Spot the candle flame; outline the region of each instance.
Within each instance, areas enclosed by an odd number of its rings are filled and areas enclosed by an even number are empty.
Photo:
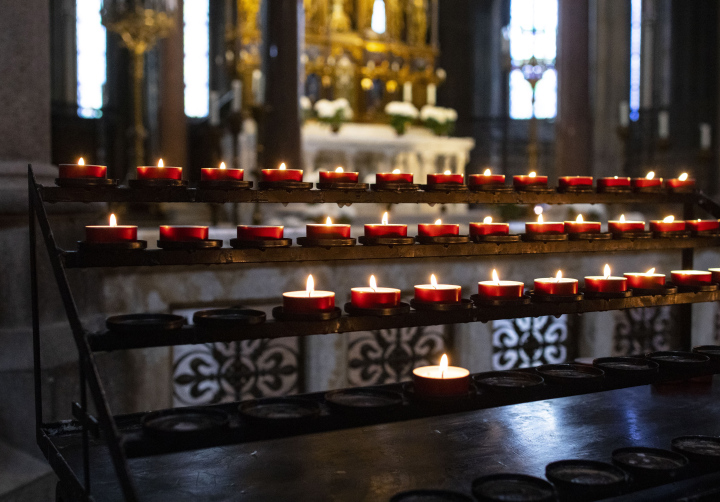
[[[532,178],[536,177],[536,172],[532,171],[534,172],[531,172],[528,176]]]
[[[342,173],[344,172],[343,167],[339,166],[335,169],[336,174],[337,173]]]
[[[583,214],[579,214],[576,219],[576,222],[582,222],[584,221],[582,215]]]
[[[443,174],[445,175],[449,175],[453,173],[449,170],[445,170]]]
[[[116,218],[114,214],[111,214],[109,218],[109,226],[113,227],[117,226],[117,222]]]
[[[431,274],[431,276],[430,280],[431,284],[434,289],[437,289],[437,285],[438,286],[436,278],[434,274]]]
[[[655,174],[655,172],[654,171],[650,171],[646,176],[646,179],[650,180],[654,178]]]
[[[492,217],[490,216],[488,216],[484,218],[483,223],[488,224],[492,223]]]
[[[392,174],[400,174],[401,172],[401,170],[399,169],[394,169],[392,172]]]
[[[164,163],[161,157],[158,162],[158,167],[164,167]]]
[[[495,284],[499,284],[499,277],[497,272],[494,268],[493,270],[492,273],[492,279]]]
[[[655,268],[652,268],[650,269],[646,272],[647,277],[648,276],[650,276],[654,274],[655,270]]]
[[[312,295],[314,291],[314,280],[312,275],[309,275],[307,280],[306,287],[306,292],[308,293],[308,297],[312,297]]]
[[[83,157],[80,157],[78,161],[78,165],[85,165],[85,163]]]
[[[686,181],[688,178],[688,173],[682,173],[679,177],[678,179],[681,181]]]
[[[538,218],[537,222],[540,224],[543,224],[544,222],[542,215],[543,214],[538,214]]]
[[[437,225],[443,224],[442,223],[441,219],[437,219],[434,224]]]
[[[382,219],[382,223],[383,225],[387,225],[389,221],[388,211],[387,213],[386,211],[383,215]]]
[[[489,176],[491,175],[491,171],[489,168],[485,170],[483,174],[485,176]]]
[[[621,214],[621,215],[619,219],[620,222],[625,222],[625,219],[624,214]]]
[[[279,169],[280,170],[286,170],[286,165],[284,162],[280,164]]]
[[[221,162],[219,168],[220,169],[226,169],[226,165],[225,162]]]
[[[369,282],[370,286],[371,289],[376,292],[377,290],[377,284],[374,275],[371,275]]]
[[[332,225],[332,222],[330,217],[328,216],[326,220],[325,225]]]
[[[448,358],[446,354],[443,354],[439,365],[441,374],[441,379],[444,379],[444,374],[448,368],[449,362],[448,363]]]
[[[672,215],[665,217],[662,221],[665,223],[670,223],[674,222],[674,216]]]
[[[606,264],[604,268],[604,278],[606,279],[610,277],[611,275],[611,270],[609,264]]]
[[[559,270],[557,273],[556,278],[556,282],[560,282],[560,281],[562,278],[562,272]]]

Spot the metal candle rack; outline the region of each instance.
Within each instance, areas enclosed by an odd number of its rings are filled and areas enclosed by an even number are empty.
[[[694,219],[697,207],[720,219],[720,206],[700,193],[573,193],[513,191],[509,186],[496,191],[445,191],[279,190],[209,190],[181,187],[166,188],[84,187],[44,187],[37,184],[30,165],[28,169],[31,289],[37,442],[68,491],[77,499],[91,498],[89,447],[91,436],[103,435],[125,500],[138,500],[138,495],[127,465],[127,457],[152,453],[152,445],[144,444],[142,436],[126,432],[129,424],[138,424],[141,417],[113,416],[100,381],[94,353],[100,351],[261,338],[271,338],[443,324],[462,323],[545,315],[556,315],[664,305],[682,305],[683,340],[689,348],[691,328],[691,303],[720,301],[720,291],[682,293],[609,299],[585,299],[571,303],[538,303],[476,307],[454,311],[415,311],[392,317],[342,316],[324,321],[273,321],[247,326],[237,332],[190,326],[173,332],[139,336],[130,334],[119,337],[109,332],[91,333],[84,328],[66,276],[66,268],[252,263],[381,259],[425,259],[507,254],[576,253],[675,249],[681,251],[683,269],[692,269],[694,248],[720,246],[720,236],[707,236],[676,239],[597,240],[445,244],[420,244],[400,246],[358,246],[342,248],[306,248],[296,247],[264,249],[150,250],[121,253],[95,253],[68,251],[58,248],[46,212],[45,203],[80,202],[112,202],[297,203],[335,203],[342,207],[353,203],[492,204],[552,204],[597,203],[682,204],[684,219]],[[76,421],[54,425],[43,421],[36,227],[40,229],[79,355],[80,403],[73,403],[72,411]],[[83,473],[74,472],[62,454],[62,438],[72,434],[82,435]],[[218,442],[214,439],[189,446],[208,447]],[[92,400],[96,416],[88,413],[88,399]]]

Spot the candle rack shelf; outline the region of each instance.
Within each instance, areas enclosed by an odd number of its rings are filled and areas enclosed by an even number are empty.
[[[603,240],[593,241],[475,243],[447,245],[359,246],[340,248],[304,248],[297,246],[269,249],[148,250],[114,253],[66,252],[57,246],[47,214],[45,204],[69,202],[222,203],[335,203],[341,206],[357,203],[408,204],[562,204],[585,203],[626,204],[680,204],[683,209],[683,219],[693,219],[698,208],[720,219],[720,205],[700,193],[597,193],[521,192],[510,189],[496,192],[474,191],[429,192],[313,190],[204,190],[184,187],[147,189],[119,187],[46,187],[36,184],[31,165],[28,170],[31,289],[37,442],[64,486],[78,500],[91,500],[91,453],[99,447],[107,448],[106,471],[113,471],[118,484],[103,483],[97,491],[114,490],[127,500],[138,500],[137,481],[133,478],[127,458],[168,452],[168,446],[159,447],[139,431],[143,414],[113,416],[103,389],[95,358],[96,352],[153,347],[346,332],[487,321],[512,318],[594,312],[665,305],[679,305],[685,345],[690,343],[692,303],[720,301],[720,291],[697,292],[609,299],[585,299],[572,303],[531,303],[524,305],[477,307],[455,311],[414,311],[396,316],[344,316],[323,321],[269,321],[232,330],[188,326],[170,332],[114,334],[110,332],[90,333],[83,325],[67,279],[67,269],[98,267],[199,265],[388,259],[414,259],[467,258],[480,256],[666,250],[680,250],[682,269],[692,268],[694,249],[720,247],[720,236],[691,237],[680,239]],[[79,355],[80,400],[72,406],[74,421],[48,424],[43,419],[40,308],[38,297],[37,227],[48,256]],[[279,436],[277,431],[266,429],[260,434],[241,427],[225,437],[215,435],[197,442],[179,441],[171,447],[181,451]],[[360,425],[364,423],[347,419],[321,422],[327,430]],[[435,408],[412,412],[401,419],[440,415],[449,411]],[[236,404],[207,408],[232,410],[233,423],[237,422]],[[470,409],[500,405],[491,400]],[[560,392],[539,398],[560,397]],[[318,430],[298,428],[299,433]],[[386,417],[379,422],[392,422]]]

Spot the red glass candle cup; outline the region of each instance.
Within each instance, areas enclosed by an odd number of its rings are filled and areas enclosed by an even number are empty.
[[[319,171],[319,183],[358,183],[359,176],[359,172],[347,172],[325,171]]]
[[[137,179],[140,180],[163,179],[178,180],[182,180],[182,167],[169,167],[147,166],[137,166]]]
[[[666,179],[665,184],[666,188],[676,189],[681,188],[694,188],[696,184],[696,179],[684,179],[684,180],[677,178],[672,179]]]
[[[137,226],[125,225],[110,226],[106,225],[96,225],[94,226],[85,226],[86,242],[91,243],[111,243],[131,241],[137,241]]]
[[[632,188],[647,188],[662,187],[663,178],[653,178],[649,179],[645,177],[646,178],[632,178],[631,182]]]
[[[611,277],[595,276],[586,276],[584,284],[586,292],[603,293],[618,293],[627,291],[627,279],[624,277],[617,277],[609,276]]]
[[[354,307],[368,309],[397,307],[400,302],[401,296],[401,292],[399,289],[379,287],[375,288],[365,287],[351,288],[351,302]]]
[[[284,235],[284,226],[269,226],[239,225],[237,228],[237,238],[240,240],[273,240],[282,239]]]
[[[459,235],[459,224],[418,224],[418,235],[424,237],[432,237],[455,236]]]
[[[563,176],[558,179],[559,187],[563,188],[574,187],[591,187],[593,183],[593,177],[589,176]]]
[[[286,181],[297,182],[301,182],[303,177],[303,170],[293,169],[261,169],[261,181],[266,182],[281,182]]]
[[[464,179],[462,174],[451,174],[427,174],[427,184],[463,184]]]
[[[228,180],[237,181],[242,181],[244,178],[244,169],[232,169],[210,168],[201,168],[201,181],[224,181]]]
[[[625,273],[624,276],[628,282],[627,284],[630,289],[645,289],[650,290],[663,288],[665,285],[666,278],[665,274]]]
[[[533,186],[546,186],[549,178],[546,176],[544,176],[514,175],[513,178],[513,185],[517,188],[518,187]]]
[[[712,231],[720,229],[720,222],[717,220],[699,220],[689,220],[685,221],[686,229],[696,232]]]
[[[565,227],[563,222],[525,222],[525,233],[530,234],[541,234],[545,233],[552,234],[559,234],[564,233]]]
[[[469,371],[463,368],[450,366],[442,370],[440,366],[425,366],[413,369],[413,384],[415,393],[420,396],[429,397],[449,397],[467,395],[469,388]]]
[[[205,240],[208,238],[209,230],[209,226],[179,226],[161,225],[159,228],[160,236],[160,240],[165,241],[192,241]]]
[[[493,299],[503,298],[508,299],[522,297],[524,292],[524,283],[515,281],[480,281],[478,284],[478,295],[482,297]]]
[[[600,233],[601,227],[601,222],[579,221],[564,221],[564,231],[569,234],[574,233]]]
[[[716,283],[720,283],[720,268],[710,268],[709,271],[711,272],[711,276],[712,282]]]
[[[684,231],[686,227],[685,221],[681,220],[675,220],[670,222],[666,222],[661,220],[650,220],[650,230],[656,232],[677,232]]]
[[[59,178],[106,178],[107,166],[76,164],[59,164]]]
[[[424,285],[414,285],[415,296],[414,299],[419,302],[432,303],[459,303],[461,300],[461,286],[440,284],[436,286],[429,284]]]
[[[350,238],[351,226],[346,224],[306,224],[306,237],[312,239],[345,239]]]
[[[534,280],[534,293],[537,295],[548,295],[565,296],[576,295],[578,292],[578,282],[576,279],[566,278],[540,278]]]
[[[607,188],[622,188],[624,187],[629,188],[631,185],[631,179],[628,177],[619,177],[609,177],[599,178],[597,181],[597,187],[602,189]]]
[[[509,224],[505,223],[497,223],[471,222],[469,225],[470,235],[488,236],[491,235],[509,235]]]
[[[397,237],[407,237],[407,225],[397,224],[366,224],[364,227],[364,234],[366,238],[377,238],[386,237],[390,238]]]
[[[376,173],[376,184],[397,183],[413,183],[413,173]]]
[[[495,174],[491,174],[487,175],[483,174],[469,174],[468,177],[468,186],[487,185],[505,185],[505,175]]]
[[[677,271],[671,271],[671,280],[674,285],[679,286],[698,286],[710,284],[712,281],[712,273],[709,271],[687,270],[679,270]]]
[[[297,291],[291,292],[283,293],[283,313],[289,313],[300,314],[329,311],[335,309],[335,293],[328,291],[314,291],[310,293],[306,291]]]
[[[610,220],[608,223],[608,228],[611,233],[636,232],[641,232],[645,231],[645,221],[630,221]]]

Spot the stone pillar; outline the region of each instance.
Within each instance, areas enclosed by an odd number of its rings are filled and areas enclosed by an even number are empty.
[[[159,107],[160,151],[167,165],[182,166],[187,166],[187,128],[184,107],[184,82],[183,65],[184,61],[183,46],[183,21],[182,2],[178,2],[175,14],[175,26],[170,35],[159,43],[160,55],[160,86]]]
[[[556,176],[591,174],[592,128],[590,102],[589,69],[589,0],[560,0],[558,4],[558,42],[557,59],[558,81],[558,110],[556,130]]]

